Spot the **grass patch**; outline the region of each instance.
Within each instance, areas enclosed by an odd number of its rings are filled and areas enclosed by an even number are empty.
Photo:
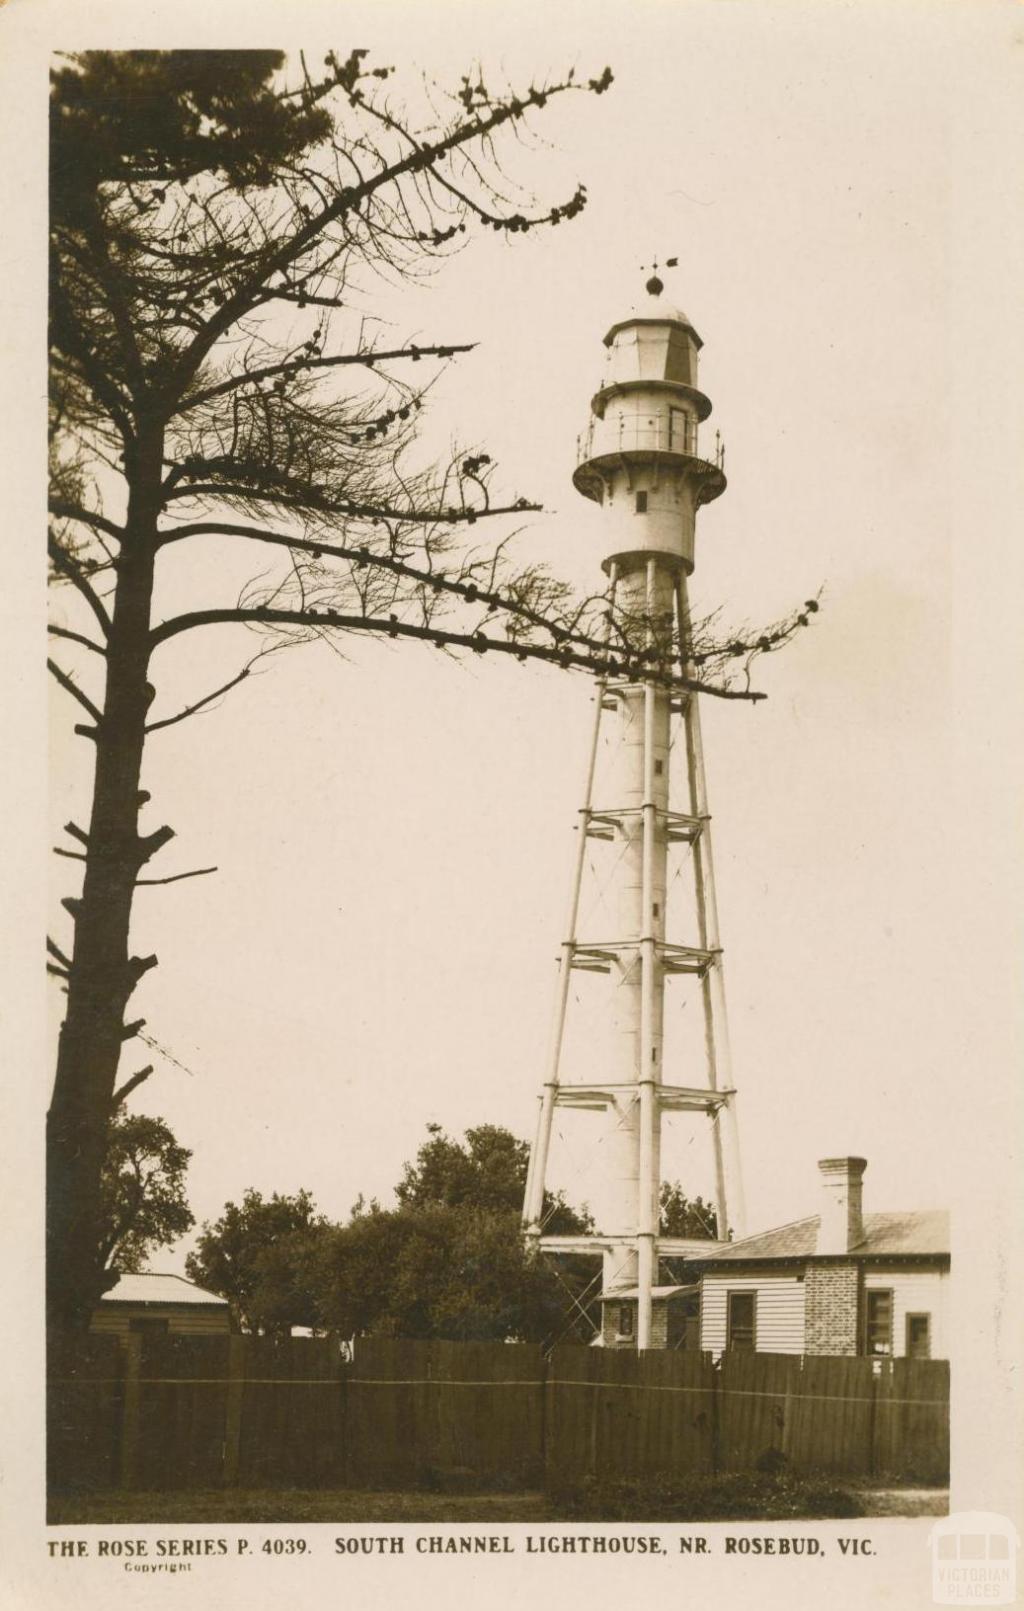
[[[200,1525],[330,1523],[341,1525],[408,1523],[503,1525],[588,1522],[639,1522],[652,1523],[853,1518],[861,1516],[931,1516],[948,1514],[948,1494],[943,1489],[879,1488],[862,1479],[849,1481],[766,1473],[738,1473],[713,1476],[611,1482],[587,1480],[573,1488],[544,1493],[330,1490],[211,1490],[144,1492],[114,1491],[55,1496],[48,1507],[50,1525],[196,1524]]]
[[[218,1490],[157,1492],[113,1491],[51,1497],[47,1518],[50,1525],[110,1525],[160,1523],[215,1525],[221,1523],[310,1523],[365,1524],[402,1522],[461,1523],[535,1523],[553,1519],[541,1493],[466,1494],[347,1490]]]
[[[781,1473],[734,1473],[610,1481],[589,1479],[572,1489],[548,1496],[554,1514],[563,1520],[671,1522],[682,1521],[769,1520],[858,1517],[867,1513],[862,1497],[853,1489],[833,1480],[797,1477]]]

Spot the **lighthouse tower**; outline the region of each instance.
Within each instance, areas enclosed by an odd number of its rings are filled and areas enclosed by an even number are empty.
[[[653,275],[641,306],[607,332],[607,376],[591,403],[591,421],[582,441],[573,485],[602,508],[605,570],[612,599],[608,674],[599,682],[568,918],[561,952],[552,1041],[528,1175],[523,1218],[528,1243],[540,1251],[600,1253],[603,1303],[624,1316],[617,1342],[645,1349],[663,1341],[651,1331],[659,1258],[707,1250],[709,1245],[658,1236],[662,1114],[682,1110],[705,1115],[713,1154],[718,1237],[743,1234],[743,1209],[708,810],[697,694],[668,684],[691,671],[687,580],[694,567],[696,510],[725,492],[724,449],[703,446],[701,428],[712,406],[698,386],[699,336],[687,317],[665,301],[663,282]],[[556,1108],[601,1109],[608,1121],[600,1149],[605,1202],[599,1236],[580,1238],[545,1235],[544,1199],[551,1129]],[[577,968],[607,974],[613,995],[611,1079],[593,1084],[562,1064],[572,974]],[[610,938],[576,933],[589,840],[612,841],[616,933]],[[699,1000],[704,1032],[700,1066],[665,1067],[666,981],[677,974]],[[678,736],[686,753],[686,797],[670,799],[670,750]],[[611,728],[611,772],[596,803],[592,800],[599,743]],[[670,858],[688,857],[693,877],[683,882],[669,878]]]

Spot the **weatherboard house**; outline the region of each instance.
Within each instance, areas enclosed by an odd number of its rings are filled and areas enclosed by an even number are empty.
[[[944,1211],[862,1212],[864,1159],[850,1156],[821,1160],[819,1213],[758,1235],[717,1247],[700,1265],[700,1347],[716,1356],[728,1350],[809,1355],[866,1355],[872,1357],[948,1358],[947,1321],[950,1251],[948,1215]]]
[[[821,1160],[819,1213],[738,1241],[686,1243],[684,1263],[672,1260],[681,1280],[652,1289],[652,1346],[702,1350],[718,1358],[726,1351],[806,1355],[864,1355],[874,1357],[948,1358],[947,1301],[950,1265],[949,1215],[942,1211],[863,1213],[864,1160],[856,1156]],[[603,1307],[603,1328],[595,1343],[612,1348],[635,1348],[637,1291],[626,1289]]]
[[[231,1329],[229,1304],[224,1298],[173,1274],[141,1273],[123,1275],[103,1297],[93,1313],[89,1329],[92,1333],[125,1336],[135,1333],[177,1335],[226,1335]]]

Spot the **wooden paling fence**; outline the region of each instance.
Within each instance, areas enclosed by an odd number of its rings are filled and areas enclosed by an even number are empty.
[[[370,1340],[360,1341],[346,1378],[348,1467],[352,1486],[401,1483],[420,1485],[444,1478],[486,1478],[512,1490],[541,1486],[544,1462],[544,1360],[538,1345]]]
[[[53,1339],[50,1352],[49,1459],[50,1489],[99,1488],[293,1487],[498,1486],[506,1490],[573,1486],[588,1477],[680,1476],[771,1468],[935,1482],[948,1476],[949,1367],[945,1362],[727,1353],[718,1364],[698,1352],[629,1352],[570,1346],[544,1356],[539,1345],[362,1339],[349,1363],[329,1339],[140,1336]]]

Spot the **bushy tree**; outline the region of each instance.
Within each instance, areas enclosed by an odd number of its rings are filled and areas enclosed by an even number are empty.
[[[185,1259],[188,1278],[228,1299],[243,1330],[282,1330],[291,1324],[311,1324],[309,1299],[298,1294],[294,1275],[307,1239],[321,1234],[328,1228],[328,1222],[317,1210],[312,1196],[304,1189],[292,1196],[273,1194],[266,1200],[258,1190],[246,1190],[240,1206],[229,1201],[217,1222],[203,1224],[195,1250]]]
[[[572,1297],[581,1295],[594,1273],[587,1260],[565,1260],[560,1269],[526,1255],[520,1220],[528,1147],[504,1128],[490,1124],[468,1129],[460,1143],[432,1124],[413,1164],[407,1164],[396,1188],[397,1209],[384,1209],[359,1197],[345,1226],[330,1224],[316,1209],[309,1192],[267,1200],[247,1190],[240,1207],[230,1202],[217,1222],[205,1225],[185,1267],[191,1278],[231,1299],[244,1329],[274,1333],[299,1324],[343,1333],[478,1340],[543,1340],[591,1333]],[[593,1228],[587,1212],[576,1213],[560,1194],[548,1201],[562,1233],[582,1233]]]
[[[455,1207],[466,1206],[490,1212],[521,1212],[529,1160],[529,1145],[502,1127],[489,1124],[467,1129],[462,1143],[451,1138],[437,1124],[430,1124],[428,1140],[420,1146],[415,1163],[406,1165],[395,1194],[401,1206],[412,1208],[434,1205]],[[560,1192],[545,1195],[544,1222],[550,1234],[583,1234],[594,1228],[588,1210],[573,1210]]]
[[[429,1202],[415,1208],[366,1211],[324,1239],[314,1253],[322,1323],[342,1334],[448,1339],[462,1341],[544,1341],[573,1332],[573,1322],[566,1319],[567,1292],[547,1264],[527,1256],[517,1211]]]
[[[99,1251],[105,1273],[104,1290],[112,1286],[120,1274],[139,1272],[151,1250],[171,1244],[195,1224],[185,1194],[185,1176],[192,1152],[179,1144],[163,1118],[118,1112],[110,1123],[101,1180],[101,1233]]]
[[[692,1199],[688,1197],[679,1182],[663,1182],[660,1189],[660,1233],[665,1236],[684,1238],[717,1238],[717,1213],[713,1205],[705,1202],[699,1195]]]

